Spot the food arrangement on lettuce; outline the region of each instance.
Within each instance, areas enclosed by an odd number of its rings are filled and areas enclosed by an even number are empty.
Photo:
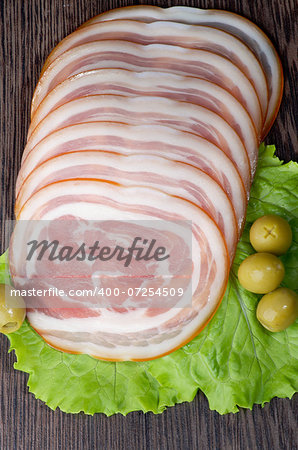
[[[291,397],[297,390],[297,230],[298,210],[297,195],[298,165],[293,162],[284,164],[274,155],[275,147],[261,144],[276,117],[281,99],[283,84],[280,61],[270,41],[254,24],[239,16],[223,11],[178,7],[163,9],[147,6],[113,10],[94,18],[62,41],[48,57],[33,97],[30,128],[16,187],[16,223],[8,252],[1,256],[0,283],[13,284],[19,293],[36,286],[44,295],[37,305],[27,296],[14,298],[15,308],[0,302],[0,330],[8,336],[17,357],[15,368],[27,372],[29,390],[50,407],[73,413],[125,414],[137,410],[160,413],[168,406],[192,400],[199,388],[207,396],[210,407],[222,414],[268,402],[274,397]],[[39,248],[38,240],[32,240],[32,225],[38,221],[38,238],[67,242],[57,255],[42,259],[48,247],[38,256],[26,255],[26,242]],[[88,242],[95,234],[112,247],[117,259],[102,257],[111,253],[111,247],[96,248],[101,256],[94,257],[93,246],[86,259],[84,243],[72,257],[70,243]],[[96,300],[80,299],[64,294],[65,289],[81,287],[94,289]],[[122,243],[131,240],[128,256],[116,240],[117,232]],[[146,247],[146,256],[136,243],[139,239]],[[45,288],[56,289],[53,299]],[[148,256],[155,244],[159,245],[152,256]],[[182,302],[187,296],[192,300],[188,305]],[[3,300],[5,288],[2,284],[0,291]]]

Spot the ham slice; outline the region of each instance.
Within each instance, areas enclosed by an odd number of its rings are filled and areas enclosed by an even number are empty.
[[[215,179],[232,200],[240,230],[243,225],[246,208],[246,195],[240,175],[231,161],[222,150],[207,140],[193,134],[163,126],[137,125],[138,126],[111,123],[110,122],[91,123],[74,125],[54,132],[39,143],[27,156],[21,167],[16,184],[16,191],[17,195],[25,179],[39,164],[52,157],[66,152],[90,150],[100,150],[123,154],[147,154],[165,157],[177,161],[185,162],[199,168]]]
[[[50,345],[70,352],[86,352],[96,357],[118,360],[151,359],[170,352],[193,337],[199,330],[213,315],[223,294],[226,285],[228,272],[228,259],[223,237],[210,217],[199,208],[188,202],[153,189],[138,187],[123,187],[97,181],[83,180],[70,180],[50,185],[35,193],[27,203],[20,216],[21,220],[40,219],[53,221],[68,215],[74,214],[84,220],[96,220],[100,216],[106,220],[144,220],[144,217],[153,220],[191,220],[193,233],[192,243],[193,253],[193,270],[192,285],[193,299],[191,308],[171,308],[152,315],[150,309],[142,308],[118,311],[114,309],[102,308],[93,309],[89,316],[86,310],[84,318],[80,317],[80,310],[71,308],[68,312],[72,317],[64,317],[63,310],[47,311],[36,309],[28,312],[28,317],[32,326],[39,332]],[[26,265],[21,264],[19,256],[10,251],[11,272],[15,282],[20,274],[26,277]]]
[[[258,145],[272,124],[280,103],[282,88],[282,73],[279,59],[268,38],[250,21],[228,12],[179,7],[164,9],[147,6],[137,6],[107,12],[89,21],[61,42],[47,59],[32,100],[31,123],[17,183],[15,209],[17,220],[10,247],[10,272],[16,288],[41,290],[42,297],[26,295],[28,321],[49,345],[66,352],[88,354],[97,358],[111,360],[148,360],[165,355],[187,343],[198,334],[215,313],[224,294],[230,269],[244,224],[247,203],[257,164]]]
[[[170,22],[160,22],[144,23],[131,20],[127,21],[117,20],[97,23],[76,31],[64,39],[54,50],[45,63],[44,70],[58,57],[67,51],[77,46],[90,42],[95,41],[115,39],[128,41],[141,44],[153,44],[155,43],[176,45],[187,48],[200,49],[206,50],[224,56],[235,64],[243,71],[254,86],[261,104],[263,115],[266,115],[268,104],[268,90],[266,78],[259,62],[251,50],[242,42],[237,38],[230,34],[218,29],[197,25],[185,25],[180,23]]]
[[[28,134],[28,140],[39,123],[52,111],[65,103],[78,98],[96,95],[114,94],[128,97],[151,96],[163,97],[203,106],[218,114],[228,122],[240,136],[247,149],[258,147],[259,142],[253,122],[245,109],[237,99],[220,86],[202,79],[159,72],[144,72],[138,73],[120,69],[101,69],[78,74],[61,83],[46,96],[37,109],[30,126]]]
[[[40,79],[33,95],[31,115],[33,116],[37,107],[46,95],[60,83],[71,76],[84,71],[103,68],[122,68],[141,72],[145,70],[159,71],[199,77],[220,85],[234,95],[248,111],[259,129],[263,122],[262,112],[259,100],[254,87],[240,69],[224,57],[204,50],[198,50],[188,49],[173,45],[157,44],[142,45],[123,41],[111,40],[92,42],[71,49],[53,62],[44,73]]]
[[[165,9],[153,6],[143,5],[115,9],[99,15],[84,23],[81,28],[100,22],[114,20],[125,19],[142,21],[148,23],[156,21],[172,21],[177,23],[206,25],[215,28],[223,30],[237,37],[242,41],[254,52],[261,64],[267,80],[269,95],[269,103],[263,131],[262,138],[266,136],[273,123],[280,105],[283,89],[283,75],[280,59],[272,43],[264,32],[248,19],[237,14],[226,11],[214,9],[204,9],[185,7],[173,7]]]
[[[237,224],[233,207],[224,191],[220,187],[212,178],[200,170],[186,164],[171,161],[161,157],[145,155],[136,155],[126,156],[96,151],[68,153],[49,159],[35,169],[23,184],[16,202],[16,217],[18,217],[25,203],[36,191],[49,184],[67,179],[75,179],[83,176],[89,179],[100,179],[114,182],[126,186],[138,184],[159,189],[167,194],[179,196],[197,205],[209,214],[223,233],[227,246],[231,262],[234,256],[238,237],[240,233]]]
[[[206,108],[189,104],[184,102],[177,102],[169,99],[156,97],[140,97],[128,98],[121,96],[101,95],[99,96],[91,96],[75,100],[65,104],[48,115],[38,126],[28,141],[23,154],[23,160],[25,160],[29,152],[47,135],[56,130],[73,124],[100,121],[109,121],[136,125],[141,123],[156,125],[160,124],[184,131],[190,132],[203,137],[221,148],[236,166],[246,186],[250,185],[250,177],[253,177],[257,161],[258,146],[246,149],[238,135],[228,123],[219,116]]]

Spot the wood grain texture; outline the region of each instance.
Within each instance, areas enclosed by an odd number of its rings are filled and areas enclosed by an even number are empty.
[[[8,343],[5,337],[0,336],[0,450],[18,449],[64,450],[115,449],[150,449],[154,450],[197,449],[285,449],[294,450],[298,448],[296,429],[297,409],[297,397],[291,400],[275,399],[263,408],[255,406],[252,411],[242,410],[236,415],[231,414],[223,416],[209,410],[208,403],[203,394],[199,393],[193,403],[178,405],[157,416],[135,412],[126,417],[118,416],[107,418],[101,414],[91,417],[83,415],[67,415],[58,410],[53,412],[27,391],[27,375],[13,370],[14,354],[7,354]],[[4,220],[13,218],[14,187],[27,132],[31,99],[43,62],[51,50],[59,41],[87,19],[105,10],[139,3],[128,0],[118,1],[76,0],[0,0],[0,31],[1,35],[0,58],[0,144],[1,160],[0,164],[1,188],[1,252],[7,245],[4,238]],[[151,2],[139,2],[165,7],[179,5],[225,9],[240,13],[258,24],[272,39],[281,57],[285,75],[285,91],[279,115],[266,141],[277,145],[277,155],[286,161],[297,158],[297,125],[294,118],[298,116],[294,99],[296,67],[295,24],[295,0],[237,0],[165,1],[159,0]]]

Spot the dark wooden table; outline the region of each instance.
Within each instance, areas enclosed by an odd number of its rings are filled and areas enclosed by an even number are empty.
[[[157,416],[135,412],[123,417],[119,415],[108,418],[100,414],[90,417],[83,414],[69,415],[58,410],[53,412],[40,401],[36,400],[26,387],[27,375],[13,370],[14,354],[8,354],[8,340],[2,335],[0,341],[0,450],[23,449],[53,450],[60,449],[128,449],[184,449],[286,449],[293,450],[298,448],[295,415],[297,399],[274,399],[263,408],[255,406],[252,411],[242,410],[237,414],[221,415],[209,410],[206,398],[200,392],[192,403],[178,405]],[[5,251],[4,228],[5,219],[13,219],[14,187],[27,132],[31,97],[44,61],[49,52],[59,41],[87,19],[105,10],[138,3],[130,0],[119,1],[97,0],[0,0],[0,29],[1,35],[0,58],[0,115],[1,187],[1,250]],[[164,7],[180,5],[225,9],[237,12],[253,20],[269,35],[281,55],[285,76],[285,92],[279,115],[266,141],[277,145],[277,155],[286,161],[297,158],[297,150],[294,95],[295,91],[295,17],[294,0],[232,0],[166,1],[158,0],[147,3]]]

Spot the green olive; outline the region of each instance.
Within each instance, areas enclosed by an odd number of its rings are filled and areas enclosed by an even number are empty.
[[[0,333],[8,334],[18,330],[21,326],[25,318],[26,312],[26,307],[24,301],[21,296],[17,296],[12,295],[10,286],[4,284],[0,284]]]
[[[258,305],[256,313],[258,321],[267,329],[273,332],[278,332],[283,330],[290,326],[297,318],[298,314],[298,295],[293,291],[287,288],[282,287],[263,296]]]
[[[266,215],[261,217],[254,222],[250,230],[250,240],[251,244],[257,252],[267,252],[279,255],[286,253],[292,242],[292,233],[291,228],[287,221],[281,217],[276,215]]]
[[[246,258],[240,265],[238,272],[238,278],[241,285],[246,289],[254,293],[264,294],[272,291],[277,288],[283,279],[285,272],[283,264],[277,256],[267,253],[256,253]]]

